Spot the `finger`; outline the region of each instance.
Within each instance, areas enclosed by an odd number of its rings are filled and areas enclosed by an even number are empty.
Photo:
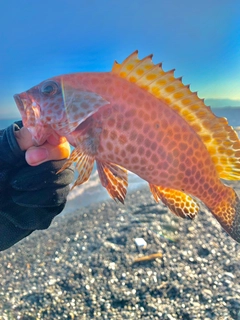
[[[35,147],[35,146],[32,147],[27,150],[25,155],[27,163],[32,166],[35,166],[47,161],[56,160],[61,160],[69,157],[70,155],[70,147],[68,142],[65,142],[61,144],[57,145],[52,145],[48,142],[43,145],[39,147]]]
[[[26,150],[34,145],[33,143],[32,136],[28,129],[24,127],[19,130],[14,132],[16,139],[21,150],[25,151]]]

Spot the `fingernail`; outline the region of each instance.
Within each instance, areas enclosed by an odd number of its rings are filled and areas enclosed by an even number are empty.
[[[26,161],[27,161],[29,165],[35,165],[39,164],[44,161],[48,158],[48,152],[46,148],[41,148],[43,147],[33,148],[35,147],[28,149],[26,153]]]

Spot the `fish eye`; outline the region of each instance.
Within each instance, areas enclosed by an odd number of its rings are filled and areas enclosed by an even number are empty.
[[[40,89],[41,93],[45,95],[53,96],[54,95],[59,92],[59,87],[57,83],[53,81],[47,81],[43,83]]]

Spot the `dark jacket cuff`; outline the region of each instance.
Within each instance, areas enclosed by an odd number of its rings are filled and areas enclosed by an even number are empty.
[[[21,165],[26,163],[25,158],[25,152],[21,150],[19,146],[15,137],[14,132],[18,130],[22,127],[22,123],[23,122],[19,121],[8,127],[0,134],[0,142],[1,152],[0,157],[1,161],[14,166],[21,166]]]

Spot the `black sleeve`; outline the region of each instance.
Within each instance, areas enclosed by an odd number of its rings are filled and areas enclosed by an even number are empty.
[[[1,150],[0,157],[0,169],[2,169],[2,167],[17,166],[15,167],[21,166],[21,165],[26,163],[25,160],[25,154],[20,148],[15,138],[14,131],[18,131],[22,126],[22,122],[18,121],[4,130],[0,130],[0,146]]]
[[[14,130],[19,130],[22,126],[22,122],[17,122],[4,130],[0,131],[0,231],[0,251],[8,248],[35,230],[48,228],[53,218],[63,210],[69,190],[69,185],[73,180],[74,171],[72,167],[65,170],[61,174],[56,174],[66,160],[56,161],[50,161],[35,167],[29,166],[25,160],[25,153],[19,147],[14,135]]]

